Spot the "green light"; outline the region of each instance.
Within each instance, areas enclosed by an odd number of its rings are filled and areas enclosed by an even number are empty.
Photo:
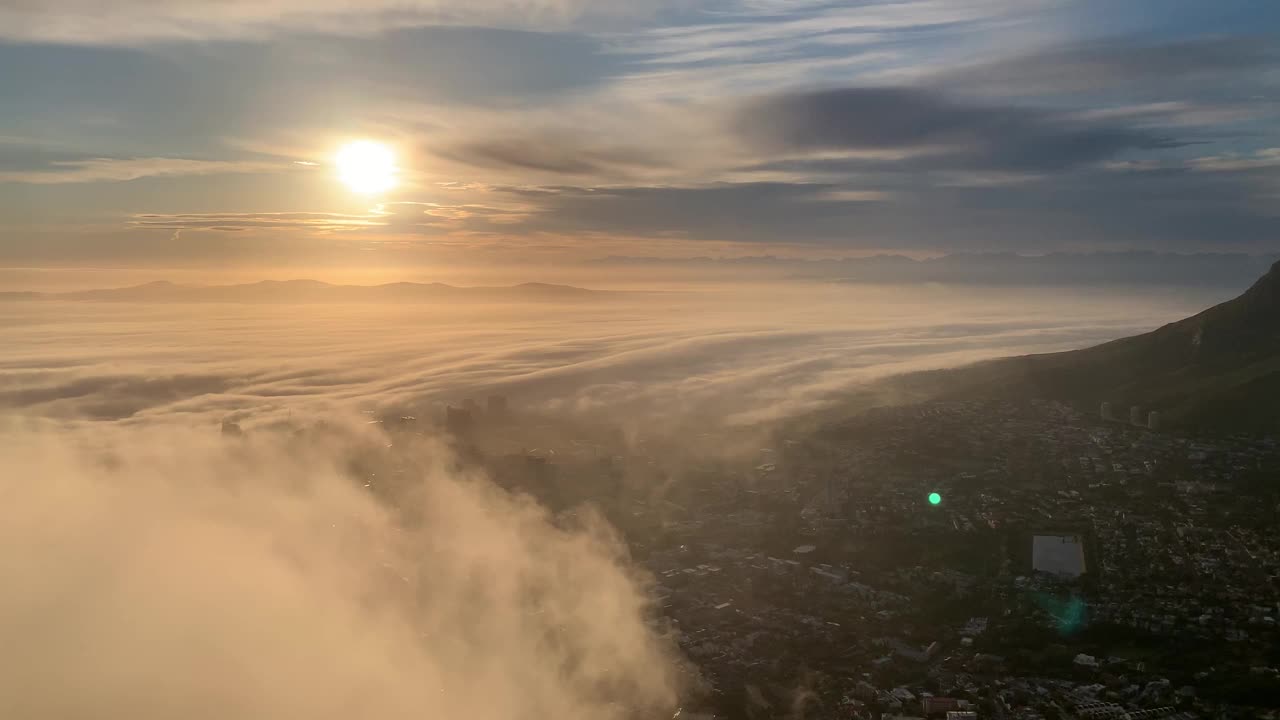
[[[928,497],[929,502],[933,505],[937,505],[941,503],[942,499],[941,495],[936,492],[931,492]]]

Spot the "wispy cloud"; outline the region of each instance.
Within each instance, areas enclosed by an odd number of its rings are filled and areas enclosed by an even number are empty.
[[[747,136],[765,145],[785,150],[833,150],[922,149],[930,154],[925,164],[940,170],[954,165],[1014,169],[1057,169],[1096,162],[1127,150],[1175,148],[1176,141],[1147,131],[1118,125],[1079,121],[1051,112],[1013,106],[991,106],[961,102],[930,91],[911,88],[878,87],[837,89],[773,96],[748,104],[741,109],[737,124]]]
[[[145,0],[117,0],[106,4],[85,0],[64,0],[53,5],[29,0],[5,0],[0,3],[0,35],[14,40],[98,45],[264,38],[283,33],[371,34],[396,29],[435,26],[485,26],[542,29],[589,28],[604,30],[658,21],[682,21],[642,42],[646,52],[665,52],[677,58],[696,59],[731,48],[771,41],[831,43],[848,37],[847,33],[969,23],[1049,5],[1046,0],[911,0],[907,2],[868,0],[839,4],[824,2],[771,3],[758,0],[531,0],[373,0],[365,3],[354,0],[269,0],[260,3],[152,2]]]
[[[181,231],[186,230],[205,230],[231,232],[250,230],[303,230],[321,233],[376,230],[403,231],[429,227],[474,228],[484,225],[504,226],[519,223],[529,215],[530,209],[492,207],[479,204],[448,204],[406,201],[380,203],[364,213],[288,212],[226,213],[138,214],[130,217],[129,226],[143,229]]]
[[[1280,148],[1265,148],[1250,154],[1228,154],[1195,158],[1189,161],[1190,166],[1196,170],[1215,172],[1225,172],[1244,171],[1274,168],[1280,168]]]
[[[937,73],[934,81],[940,86],[962,86],[970,90],[1002,95],[1101,94],[1119,90],[1141,97],[1183,89],[1208,90],[1203,84],[1276,65],[1280,60],[1273,38],[1261,35],[1237,37],[1212,36],[1156,41],[1139,37],[1117,38],[1044,48],[1007,57],[970,64]],[[1246,86],[1274,82],[1265,74],[1253,74]]]
[[[23,41],[87,44],[119,44],[264,38],[279,33],[371,34],[391,29],[441,25],[490,25],[506,27],[562,28],[585,23],[605,24],[651,17],[679,3],[666,0],[470,0],[461,3],[450,0],[268,0],[254,3],[228,2],[117,0],[104,4],[95,0],[66,0],[52,4],[28,0],[5,0],[0,3],[0,36]]]
[[[383,226],[384,213],[352,214],[299,212],[279,212],[274,213],[215,213],[193,214],[141,214],[133,216],[129,222],[131,226],[144,229],[169,230],[199,230],[238,231],[253,228],[292,229],[303,229],[326,232]]]
[[[56,161],[41,169],[0,170],[0,182],[36,184],[61,184],[107,182],[124,182],[150,177],[165,177],[228,174],[251,174],[280,172],[291,169],[289,163],[265,161],[239,161],[203,160],[163,157],[145,157],[141,158],[96,158]]]
[[[746,0],[530,0],[376,2],[271,0],[259,3],[34,2],[0,0],[0,41],[0,62],[30,68],[8,88],[14,135],[59,139],[46,147],[22,140],[0,146],[0,182],[46,186],[21,190],[41,197],[16,213],[25,231],[96,227],[142,210],[129,226],[191,231],[185,245],[247,248],[252,234],[366,233],[407,242],[576,247],[585,255],[633,240],[715,244],[915,250],[1203,246],[1216,243],[1264,249],[1277,230],[1275,215],[1256,201],[1275,140],[1276,43],[1244,26],[1213,34],[1170,17],[1157,28],[1131,22],[1105,25],[1095,5],[1077,0],[858,0],[854,2]],[[320,189],[320,167],[342,137],[379,138],[395,146],[406,180],[383,211],[341,218]],[[219,175],[206,216],[176,217],[178,190],[129,199],[126,211],[107,212],[77,196],[88,183]],[[115,47],[53,47],[58,44],[147,46],[147,52]],[[91,128],[84,119],[100,112],[112,122]],[[88,137],[101,142],[101,152],[71,141]],[[297,215],[243,210],[316,210]]]
[[[638,149],[615,147],[594,147],[578,138],[562,135],[549,135],[541,137],[526,137],[508,140],[476,140],[439,152],[443,157],[470,165],[496,168],[511,171],[533,171],[558,175],[599,176],[610,175],[625,177],[634,170],[642,170],[664,165],[663,161],[649,153]]]

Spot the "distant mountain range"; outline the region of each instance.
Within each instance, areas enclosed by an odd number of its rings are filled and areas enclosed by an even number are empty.
[[[496,287],[461,287],[438,283],[414,283],[404,282],[370,286],[331,284],[313,280],[293,280],[289,281],[265,281],[249,284],[213,286],[182,285],[164,281],[153,282],[131,287],[60,293],[16,292],[0,292],[0,301],[34,301],[45,300],[119,302],[326,303],[393,302],[416,302],[452,299],[511,300],[572,300],[609,293],[564,285],[533,283]]]
[[[990,285],[1161,285],[1244,288],[1280,258],[1280,254],[1115,252],[1026,254],[1010,253],[960,253],[921,259],[891,254],[864,257],[811,260],[765,256],[726,258],[697,257],[693,258],[608,257],[591,262],[602,266],[682,269],[711,275],[720,272],[736,278],[743,273],[762,273],[796,278],[865,283],[916,283],[925,282]]]
[[[1074,351],[1001,359],[955,370],[926,373],[903,379],[918,386],[931,386],[942,395],[1032,396],[1072,401],[1099,408],[1102,402],[1111,402],[1116,415],[1127,419],[1130,406],[1160,411],[1162,423],[1172,426],[1221,431],[1280,432],[1280,262],[1276,264],[1241,296],[1148,333]]]

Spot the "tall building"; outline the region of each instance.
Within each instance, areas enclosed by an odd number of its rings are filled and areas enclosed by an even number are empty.
[[[1143,424],[1143,419],[1140,406],[1131,406],[1129,419],[1131,424],[1139,426]]]
[[[1101,405],[1100,413],[1102,420],[1113,420],[1113,415],[1112,406],[1110,402],[1103,402]]]
[[[1160,426],[1160,413],[1157,411],[1152,411],[1148,414],[1147,421],[1147,427],[1152,430],[1158,430]]]

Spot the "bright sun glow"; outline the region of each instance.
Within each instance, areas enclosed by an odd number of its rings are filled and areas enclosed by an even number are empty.
[[[335,162],[339,178],[351,191],[363,194],[377,194],[392,189],[397,183],[397,168],[394,154],[388,146],[365,139],[344,145],[335,156]]]

